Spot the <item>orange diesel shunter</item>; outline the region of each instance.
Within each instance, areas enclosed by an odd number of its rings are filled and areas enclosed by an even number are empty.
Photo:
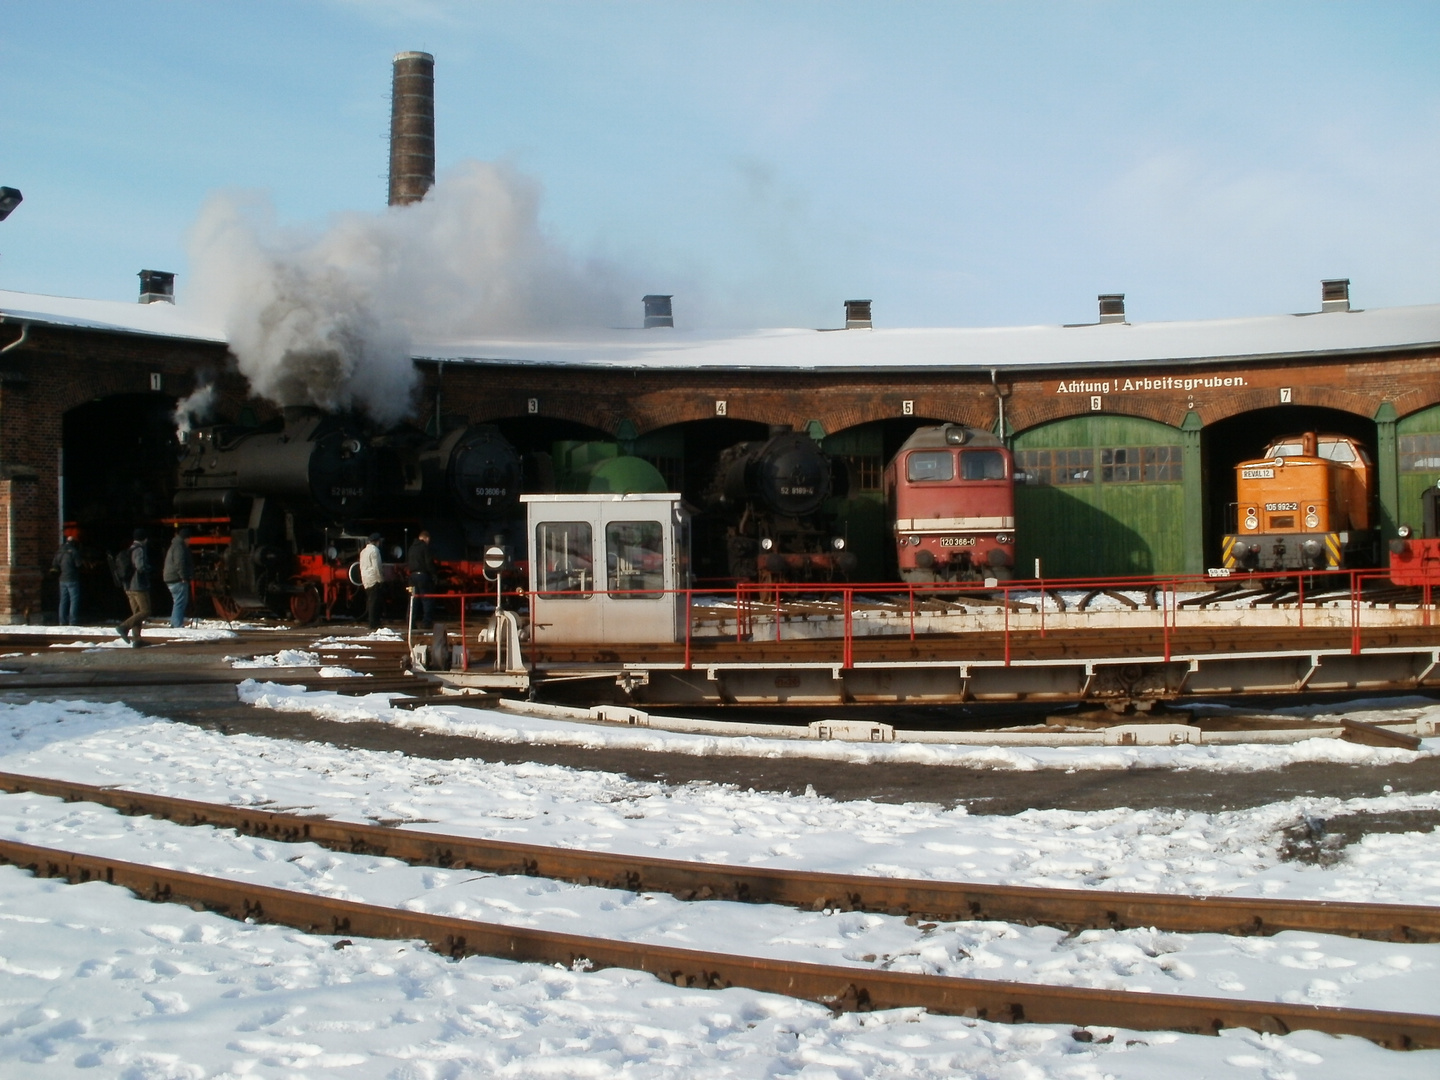
[[[1223,539],[1224,566],[1239,571],[1321,570],[1374,564],[1375,538],[1371,508],[1375,469],[1366,450],[1355,440],[1344,435],[1307,433],[1274,439],[1261,458],[1238,464],[1234,530]]]

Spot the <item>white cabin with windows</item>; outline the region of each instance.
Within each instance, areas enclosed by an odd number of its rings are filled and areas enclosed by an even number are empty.
[[[530,549],[529,580],[532,640],[545,642],[638,643],[683,641],[689,576],[689,518],[678,493],[580,493],[524,495]]]

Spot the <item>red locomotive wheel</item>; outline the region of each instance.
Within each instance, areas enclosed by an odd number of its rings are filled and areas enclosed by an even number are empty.
[[[240,608],[230,596],[216,593],[212,593],[211,598],[217,617],[229,622],[239,621],[240,613]]]
[[[316,588],[308,587],[301,592],[291,596],[289,602],[290,611],[292,618],[297,625],[308,625],[314,622],[318,616],[320,608],[320,598]]]

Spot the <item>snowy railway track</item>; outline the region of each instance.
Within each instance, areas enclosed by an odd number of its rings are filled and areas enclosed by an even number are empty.
[[[313,934],[424,941],[436,951],[454,958],[477,954],[524,962],[557,964],[575,969],[622,968],[647,972],[677,986],[701,989],[745,988],[815,1001],[840,1012],[919,1007],[934,1013],[967,1016],[1002,1023],[1069,1024],[1214,1035],[1229,1027],[1279,1034],[1303,1030],[1358,1036],[1395,1050],[1440,1048],[1440,1017],[1384,1011],[1053,986],[803,963],[630,942],[503,925],[346,900],[0,839],[0,860],[42,876],[78,883],[100,882],[125,888],[144,900],[188,905],[239,920],[282,924]]]
[[[28,793],[102,805],[131,816],[148,816],[182,824],[233,829],[239,834],[283,842],[303,842],[342,852],[380,856],[420,865],[549,878],[584,885],[669,894],[685,901],[710,899],[772,904],[812,910],[832,909],[874,912],[943,921],[988,920],[1057,927],[1065,930],[1149,928],[1175,932],[1238,935],[1273,934],[1289,930],[1403,942],[1440,942],[1440,906],[1039,888],[835,874],[673,860],[482,839],[198,801],[0,771],[0,792]]]

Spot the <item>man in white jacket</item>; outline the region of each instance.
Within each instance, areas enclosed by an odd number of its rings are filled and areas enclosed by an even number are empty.
[[[368,542],[361,552],[359,560],[361,582],[366,594],[366,607],[368,624],[371,629],[378,629],[381,625],[381,617],[383,582],[382,559],[379,544],[383,538],[380,533],[374,533],[369,536]]]

